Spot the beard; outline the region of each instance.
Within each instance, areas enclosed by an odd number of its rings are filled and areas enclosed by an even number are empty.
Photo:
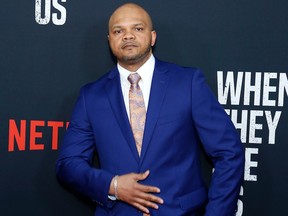
[[[148,45],[147,44],[146,49],[145,49],[141,52],[138,53],[134,55],[130,55],[124,56],[126,55],[120,56],[116,56],[116,57],[119,61],[124,63],[127,64],[131,65],[136,64],[146,59],[149,55],[151,51],[151,49],[152,49],[150,45]]]

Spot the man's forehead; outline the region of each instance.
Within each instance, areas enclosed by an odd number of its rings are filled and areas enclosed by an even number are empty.
[[[109,24],[109,28],[111,28],[113,29],[117,27],[133,27],[142,25],[143,26],[149,26],[149,21],[141,18],[137,18],[127,17],[128,18],[119,19],[115,20],[117,19],[110,20]]]
[[[128,22],[130,20],[142,20],[143,22],[148,19],[144,14],[138,13],[118,13],[113,15],[112,15],[110,19],[111,24],[112,23],[124,21]]]
[[[132,27],[143,26],[147,26],[147,23],[142,21],[143,20],[135,20],[133,21],[132,20],[125,22],[126,21],[121,22],[121,21],[113,23],[111,23],[110,28],[117,28]]]

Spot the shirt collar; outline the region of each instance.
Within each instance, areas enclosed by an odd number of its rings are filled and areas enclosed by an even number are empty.
[[[142,80],[144,84],[147,83],[151,82],[155,65],[155,58],[152,53],[151,55],[147,61],[136,71],[141,77],[141,81]],[[130,85],[129,81],[127,79],[128,77],[132,72],[124,68],[117,63],[117,67],[120,74],[120,75],[121,82],[127,83]]]

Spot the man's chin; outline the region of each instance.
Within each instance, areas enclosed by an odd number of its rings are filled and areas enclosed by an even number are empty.
[[[132,53],[129,55],[124,55],[120,58],[123,63],[131,65],[132,64],[136,64],[142,61],[148,57],[149,55],[149,50],[146,51],[148,52],[133,54]]]
[[[141,58],[141,56],[135,55],[131,56],[124,56],[122,59],[122,61],[128,64],[132,64],[138,62]]]

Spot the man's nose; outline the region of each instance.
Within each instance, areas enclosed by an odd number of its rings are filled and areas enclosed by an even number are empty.
[[[123,40],[130,40],[135,39],[135,35],[130,31],[127,31],[124,35]]]

